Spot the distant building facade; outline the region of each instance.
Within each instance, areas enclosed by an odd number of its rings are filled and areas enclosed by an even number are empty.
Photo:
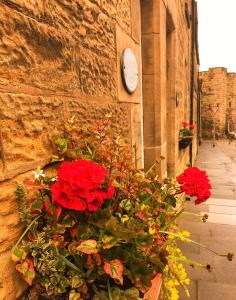
[[[208,138],[212,137],[213,123],[215,122],[216,131],[216,135],[220,138],[225,137],[228,133],[236,131],[236,73],[232,73],[228,72],[226,68],[218,67],[216,68],[211,68],[207,71],[200,73],[201,85],[201,119],[202,137]],[[218,110],[215,114],[211,112],[211,106],[218,105]]]
[[[103,118],[106,113],[113,112],[114,121],[126,132],[131,145],[137,145],[138,150],[139,166],[147,169],[161,156],[165,157],[155,171],[162,177],[169,175],[174,176],[178,174],[190,163],[194,161],[197,150],[197,137],[196,132],[192,145],[183,150],[179,150],[179,131],[183,120],[198,125],[198,71],[197,4],[191,0],[58,0],[43,1],[15,0],[13,1],[0,1],[1,20],[0,33],[0,258],[0,300],[15,300],[20,296],[25,287],[15,270],[10,253],[11,248],[21,232],[15,194],[16,182],[30,178],[32,169],[45,166],[50,160],[53,151],[48,139],[51,135],[63,132],[65,121],[75,115],[78,125]],[[138,85],[133,93],[128,92],[124,85],[121,74],[121,59],[125,48],[130,48],[136,58],[138,69]]]

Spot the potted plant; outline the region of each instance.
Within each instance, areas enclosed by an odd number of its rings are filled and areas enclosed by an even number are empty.
[[[182,124],[182,126],[179,133],[179,149],[183,149],[185,148],[190,144],[191,144],[193,137],[193,130],[195,129],[195,125],[194,124],[190,124],[190,125],[185,121],[183,121]]]
[[[178,247],[175,238],[186,239],[186,232],[180,232],[174,220],[182,213],[184,209],[175,210],[176,204],[180,200],[178,194],[185,192],[192,196],[196,196],[199,203],[206,200],[209,196],[210,187],[207,176],[191,168],[175,180],[169,179],[161,180],[153,171],[153,167],[145,173],[136,167],[130,147],[112,121],[111,115],[107,115],[106,119],[97,124],[78,129],[72,121],[68,123],[63,137],[53,137],[56,154],[52,159],[52,165],[47,169],[43,170],[39,168],[33,172],[34,180],[18,184],[16,195],[19,206],[21,220],[26,228],[12,250],[12,257],[16,264],[16,268],[28,284],[37,288],[38,299],[69,300],[89,299],[98,300],[133,300],[158,298],[162,281],[166,296],[179,284],[185,287],[188,282],[186,273],[179,276],[178,272],[182,261],[189,263]],[[170,286],[168,279],[172,276],[178,279]],[[194,172],[195,181],[187,180],[192,176]]]

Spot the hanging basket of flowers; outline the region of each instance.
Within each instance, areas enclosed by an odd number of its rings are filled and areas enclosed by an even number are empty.
[[[186,237],[186,233],[180,232],[174,221],[184,210],[175,211],[176,205],[179,200],[178,195],[185,192],[197,197],[199,203],[205,201],[210,195],[207,176],[194,170],[198,175],[196,182],[188,181],[191,171],[177,178],[179,182],[167,179],[163,181],[154,173],[152,168],[146,173],[136,167],[129,146],[109,116],[101,123],[79,129],[71,123],[67,125],[65,137],[54,137],[57,154],[53,156],[52,167],[47,170],[34,170],[34,180],[18,184],[16,196],[19,205],[21,222],[26,228],[12,250],[12,258],[15,262],[17,270],[28,284],[36,289],[39,300],[78,300],[82,299],[101,300],[136,300],[145,299],[156,300],[160,292],[161,282],[167,300],[177,285],[185,287],[188,282],[186,272],[181,269],[181,277],[178,273],[185,257],[176,243],[176,239]],[[204,175],[205,193],[200,195],[202,181],[198,178]],[[169,280],[176,283],[169,285]]]
[[[179,141],[179,149],[184,149],[189,146],[192,142],[193,137],[185,137],[180,140]]]
[[[180,129],[179,136],[179,149],[184,149],[189,146],[192,142],[193,138],[193,131],[195,127],[194,123],[189,125],[186,121],[183,121],[182,124],[182,128]]]

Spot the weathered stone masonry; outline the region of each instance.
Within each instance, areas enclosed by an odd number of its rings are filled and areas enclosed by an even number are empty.
[[[131,142],[139,144],[139,154],[141,158],[141,80],[137,91],[132,95],[128,95],[123,88],[120,76],[120,57],[124,47],[130,46],[136,54],[140,66],[140,31],[136,23],[140,21],[139,14],[139,4],[134,0],[105,1],[95,0],[59,0],[55,1],[3,0],[0,4],[0,142],[1,150],[0,169],[0,300],[15,300],[22,292],[24,285],[15,271],[10,256],[10,250],[20,233],[19,220],[14,195],[17,181],[22,181],[31,175],[31,170],[39,165],[42,167],[49,162],[52,153],[49,137],[53,134],[63,131],[65,120],[76,114],[79,123],[96,120],[103,117],[105,113],[113,111],[114,121],[129,132]]]
[[[216,133],[218,137],[225,137],[227,131],[236,131],[236,73],[228,73],[226,68],[219,67],[217,68],[211,68],[207,71],[201,72],[200,77],[202,81],[201,111],[202,136],[208,138],[212,137],[213,121],[214,117],[216,128]],[[209,107],[213,104],[218,104],[219,108],[218,112],[215,114],[211,114]]]
[[[191,0],[27,0],[0,0],[0,7],[0,300],[16,300],[21,294],[25,287],[15,270],[10,255],[10,249],[17,239],[21,231],[19,224],[18,210],[14,194],[17,181],[24,181],[32,175],[31,170],[39,166],[44,167],[50,160],[52,149],[49,139],[51,135],[63,132],[65,120],[75,115],[79,124],[100,119],[108,112],[113,112],[114,121],[126,131],[131,144],[138,146],[138,154],[140,167],[145,162],[146,169],[161,155],[165,157],[156,171],[161,175],[177,175],[189,162],[189,149],[178,151],[178,135],[182,120],[189,120],[191,45]],[[139,68],[139,82],[137,90],[131,95],[125,91],[120,72],[120,58],[125,47],[131,48],[136,56]],[[197,73],[198,68],[197,40],[195,47],[194,124],[196,120]],[[196,137],[193,146],[193,158],[196,152]],[[142,138],[143,120],[144,118],[144,138]],[[180,103],[176,107],[176,95]]]

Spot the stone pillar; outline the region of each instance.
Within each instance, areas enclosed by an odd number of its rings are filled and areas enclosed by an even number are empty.
[[[166,148],[166,8],[162,0],[158,1],[150,0],[145,0],[141,2],[142,4],[142,48],[143,100],[144,122],[144,161],[145,169],[148,170],[156,160],[160,160],[161,155],[166,158],[161,161],[157,171],[160,176],[165,176],[167,171]]]

